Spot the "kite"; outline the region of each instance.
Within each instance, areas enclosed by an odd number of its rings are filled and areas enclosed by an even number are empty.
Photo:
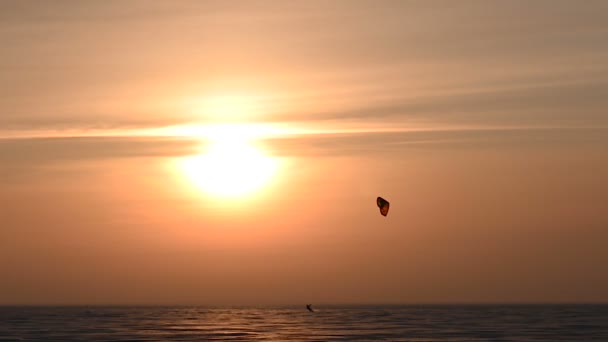
[[[380,212],[383,216],[387,216],[389,209],[390,203],[386,200],[381,197],[377,197],[377,206],[379,207],[380,211]]]

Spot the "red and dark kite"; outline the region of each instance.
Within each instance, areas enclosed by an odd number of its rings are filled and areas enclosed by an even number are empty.
[[[389,202],[381,197],[377,197],[377,206],[379,207],[380,211],[380,212],[383,216],[387,216],[389,210],[390,204]]]

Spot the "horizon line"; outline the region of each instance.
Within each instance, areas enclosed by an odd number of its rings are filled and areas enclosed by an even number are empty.
[[[555,305],[559,306],[566,305],[595,305],[608,306],[608,300],[604,301],[507,301],[469,302],[465,301],[459,302],[453,302],[449,301],[445,302],[414,302],[378,303],[373,302],[329,303],[312,303],[316,307],[323,306],[327,307],[346,306],[521,306],[534,306]],[[211,307],[294,307],[305,306],[307,302],[303,303],[275,304],[189,304],[179,303],[175,304],[163,303],[134,303],[130,304],[126,303],[97,303],[93,304],[82,303],[78,304],[74,303],[66,303],[16,304],[0,304],[0,308],[13,307]]]

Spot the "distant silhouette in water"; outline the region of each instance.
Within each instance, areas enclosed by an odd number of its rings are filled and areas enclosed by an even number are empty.
[[[307,310],[311,312],[316,312],[312,309],[311,304],[307,304],[306,306]]]
[[[377,206],[379,207],[380,211],[380,212],[383,216],[387,216],[389,210],[390,204],[389,202],[381,197],[377,197]]]

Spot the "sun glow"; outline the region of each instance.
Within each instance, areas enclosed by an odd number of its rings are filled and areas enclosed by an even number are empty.
[[[179,165],[183,173],[197,189],[209,195],[224,198],[241,198],[249,196],[262,190],[276,175],[279,164],[277,159],[266,154],[255,142],[251,137],[256,135],[255,132],[244,132],[242,126],[235,126],[233,130],[229,125],[222,125],[208,130],[203,139],[208,143],[203,153],[183,159]]]

